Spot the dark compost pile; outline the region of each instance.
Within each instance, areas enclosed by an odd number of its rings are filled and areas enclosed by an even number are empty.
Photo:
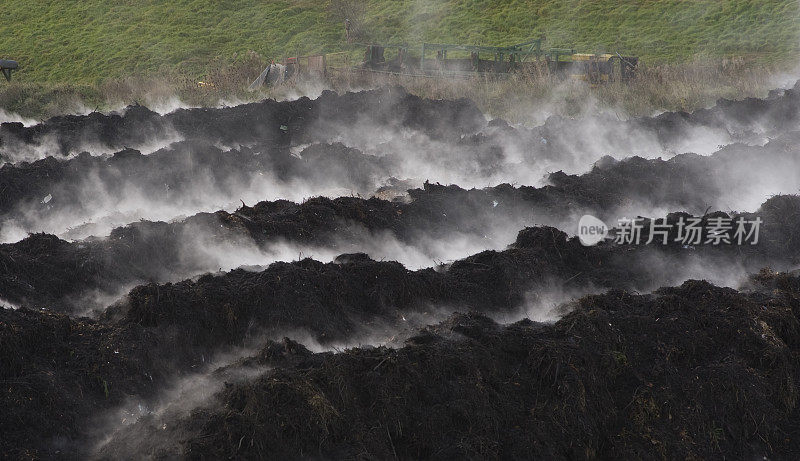
[[[0,454],[15,459],[153,458],[254,459],[798,459],[800,448],[800,220],[800,88],[772,91],[765,99],[722,100],[710,109],[628,120],[552,117],[533,129],[486,118],[472,102],[425,100],[397,88],[214,108],[181,109],[163,116],[137,105],[116,113],[57,117],[29,127],[14,122],[0,125],[0,420]],[[688,219],[707,227],[719,220],[761,220],[757,242],[736,243],[735,227],[724,231],[728,244],[682,243],[676,227]],[[664,245],[613,241],[623,217],[641,217],[646,242],[659,219],[671,227]],[[589,214],[609,224],[612,238],[586,247],[576,235],[579,217]],[[703,153],[686,147],[715,144]]]

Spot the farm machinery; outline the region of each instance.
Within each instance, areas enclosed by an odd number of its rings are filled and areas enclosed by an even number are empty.
[[[380,45],[366,45],[367,50],[361,67],[372,71],[387,71],[401,73],[418,73],[430,76],[471,76],[477,74],[506,75],[515,72],[545,72],[595,84],[617,81],[626,82],[633,78],[638,64],[638,58],[616,54],[595,54],[577,53],[572,49],[555,49],[543,50],[542,39],[539,39],[507,47],[423,43],[418,59],[411,56],[407,47],[397,47],[392,60],[385,57],[387,47]]]
[[[351,44],[364,50],[363,59],[354,63],[350,61],[353,52],[341,52],[322,55],[292,57],[284,59],[281,64],[271,63],[252,85],[251,89],[266,83],[281,81],[293,76],[327,76],[330,71],[347,70],[365,73],[382,73],[412,76],[455,78],[467,78],[478,75],[503,77],[515,72],[546,73],[569,79],[585,81],[594,85],[612,82],[627,82],[634,78],[639,61],[638,57],[615,54],[596,54],[578,53],[573,49],[542,49],[543,39],[536,39],[510,46],[487,46],[423,43],[418,53],[407,45]]]

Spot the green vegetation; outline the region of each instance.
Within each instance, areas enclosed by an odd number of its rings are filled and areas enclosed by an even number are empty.
[[[423,42],[508,45],[545,35],[545,47],[571,47],[583,52],[617,52],[642,56],[641,76],[634,85],[590,89],[563,85],[541,76],[517,76],[508,81],[441,82],[430,79],[405,79],[357,81],[345,71],[327,84],[337,91],[377,84],[403,84],[411,91],[427,97],[471,97],[488,113],[520,121],[530,120],[530,107],[557,101],[565,114],[579,113],[596,100],[631,114],[648,114],[655,110],[689,110],[710,104],[717,98],[761,95],[774,85],[771,76],[796,67],[800,49],[800,6],[796,0],[257,0],[81,0],[16,0],[3,3],[0,27],[0,57],[18,60],[21,66],[10,85],[0,80],[0,109],[35,118],[95,108],[107,109],[135,102],[151,105],[177,96],[185,103],[200,105],[215,104],[222,100],[247,100],[267,96],[283,96],[280,88],[252,94],[243,90],[271,58],[345,50],[344,17],[350,18],[356,42],[407,43],[414,53]],[[362,50],[350,47],[352,57],[358,59]],[[211,82],[215,85],[198,87],[198,81]]]
[[[16,0],[4,2],[0,34],[0,56],[20,61],[22,68],[15,77],[22,82],[99,84],[104,81],[135,75],[187,75],[197,79],[204,78],[211,69],[248,59],[247,51],[255,51],[264,59],[289,54],[340,50],[343,42],[343,23],[328,12],[329,1],[297,0],[262,1],[254,0],[119,0],[112,2],[101,0],[64,1]],[[584,51],[619,51],[647,56],[651,62],[678,61],[701,54],[715,57],[756,55],[767,61],[791,60],[797,55],[800,38],[797,0],[367,0],[363,18],[364,40],[418,44],[425,41],[483,44],[511,44],[544,34],[549,46],[569,46]]]

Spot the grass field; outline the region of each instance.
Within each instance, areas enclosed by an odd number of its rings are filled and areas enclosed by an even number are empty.
[[[111,3],[104,0],[65,1],[16,0],[3,2],[3,20],[0,24],[0,56],[19,60],[22,67],[16,77],[22,82],[96,84],[130,75],[185,74],[201,80],[212,69],[246,59],[247,51],[255,51],[264,59],[289,54],[340,50],[344,39],[341,21],[327,13],[328,2],[308,0],[260,1],[256,0],[119,0]],[[511,44],[544,34],[550,47],[574,47],[583,51],[620,51],[644,56],[652,62],[679,61],[701,54],[711,56],[755,56],[768,61],[793,59],[797,54],[800,37],[798,0],[401,0],[368,0],[363,19],[367,40],[416,44],[426,41],[483,44]]]
[[[632,88],[604,88],[590,93],[526,75],[510,82],[467,82],[395,81],[419,94],[432,97],[469,96],[494,115],[525,120],[527,108],[562,96],[567,112],[572,112],[570,99],[595,98],[635,115],[661,110],[693,109],[712,103],[718,97],[738,97],[763,94],[773,84],[775,75],[796,69],[800,52],[800,0],[543,0],[272,0],[121,0],[115,1],[17,0],[3,2],[0,29],[0,58],[17,59],[21,67],[10,84],[0,80],[0,109],[28,117],[43,118],[60,113],[117,107],[134,102],[152,104],[154,99],[180,98],[184,102],[201,105],[275,95],[271,93],[248,94],[243,90],[272,57],[346,50],[342,17],[330,5],[356,5],[354,15],[363,32],[357,41],[389,44],[407,43],[413,52],[423,41],[495,45],[508,45],[545,35],[545,47],[571,47],[583,52],[609,51],[642,56],[643,78]],[[335,89],[362,88],[347,78],[329,84]],[[197,88],[200,80],[214,82],[214,89]]]

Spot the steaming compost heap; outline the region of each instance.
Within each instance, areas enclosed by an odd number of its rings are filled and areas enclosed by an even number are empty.
[[[600,115],[576,119],[553,117],[534,129],[486,119],[471,101],[428,101],[394,88],[219,108],[181,109],[163,116],[137,105],[116,113],[56,117],[36,125],[0,124],[0,378],[0,452],[14,458],[439,458],[654,459],[741,458],[796,459],[800,454],[800,276],[794,271],[800,262],[800,130],[800,87],[772,92],[765,99],[722,100],[710,109],[622,121]],[[670,228],[664,245],[606,241],[585,247],[575,235],[579,217],[589,214],[615,226],[619,218],[641,216],[646,240],[659,219]],[[693,219],[703,227],[727,219],[761,223],[757,241],[744,244],[681,243],[677,224]],[[712,238],[736,241],[734,227]]]

